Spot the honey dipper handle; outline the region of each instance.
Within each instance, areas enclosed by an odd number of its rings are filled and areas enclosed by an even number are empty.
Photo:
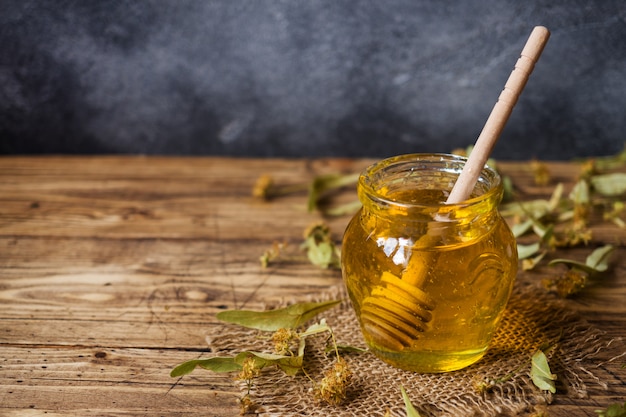
[[[550,33],[545,27],[536,26],[531,33],[512,72],[509,77],[480,134],[469,157],[446,202],[448,204],[455,204],[468,199],[480,174],[490,155],[527,81],[548,40]]]

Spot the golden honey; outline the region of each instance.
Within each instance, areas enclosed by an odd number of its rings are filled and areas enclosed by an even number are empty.
[[[361,175],[357,190],[363,206],[350,222],[344,236],[342,250],[342,268],[344,280],[365,339],[371,351],[387,363],[400,368],[418,372],[445,372],[460,369],[478,361],[485,353],[501,318],[510,295],[517,270],[517,253],[515,239],[497,209],[502,196],[502,187],[499,174],[488,166],[484,168],[470,198],[459,204],[445,204],[446,197],[464,166],[465,158],[443,154],[414,154],[389,158],[371,166]]]

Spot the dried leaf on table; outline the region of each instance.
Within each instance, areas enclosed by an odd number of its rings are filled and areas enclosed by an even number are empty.
[[[558,377],[551,372],[546,355],[543,351],[539,350],[531,357],[531,368],[530,375],[533,382],[539,389],[548,391],[552,393],[556,392],[555,381]]]
[[[623,404],[618,403],[609,405],[606,410],[595,410],[599,417],[626,417],[626,402]]]
[[[198,366],[202,368],[216,372],[231,372],[241,370],[241,365],[235,362],[235,358],[231,357],[211,357],[213,358],[191,360],[183,363],[177,366],[171,371],[170,376],[175,377],[186,375],[192,372]]]
[[[334,307],[339,304],[342,300],[332,300],[334,301],[321,302],[317,303],[313,302],[297,303],[284,308],[266,311],[232,310],[224,311],[217,314],[217,319],[227,322],[240,325],[246,327],[266,331],[276,331],[282,328],[288,328],[295,329],[322,312]]]
[[[400,386],[402,397],[404,401],[406,410],[407,417],[420,417],[419,413],[412,404],[409,397],[407,393],[403,386]]]
[[[527,245],[519,244],[517,245],[518,259],[522,260],[530,257],[535,254],[539,251],[541,246],[539,242],[538,242],[531,244]]]
[[[533,257],[529,257],[525,259],[522,259],[522,269],[526,271],[534,269],[537,265],[544,257],[547,253],[547,251],[543,251],[537,255]]]
[[[294,376],[302,369],[303,361],[303,355],[293,356],[295,355],[283,355],[272,353],[267,353],[251,351],[244,351],[235,356],[234,361],[240,365],[242,365],[245,360],[251,358],[255,363],[255,369],[261,369],[267,366],[276,365],[286,374],[290,376]]]
[[[594,274],[606,271],[608,268],[610,256],[615,248],[611,245],[606,245],[594,250],[586,259],[585,263],[567,259],[554,259],[547,265],[552,266],[558,264],[565,264],[572,268],[578,269],[589,274]]]
[[[626,173],[611,173],[609,174],[597,175],[590,178],[591,185],[595,191],[604,196],[609,197],[616,197],[626,193]]]
[[[324,269],[332,267],[335,268],[340,268],[340,253],[332,239],[329,227],[323,223],[319,222],[312,225],[307,228],[304,233],[304,240],[302,247],[306,252],[309,260],[312,264]]]
[[[326,175],[318,176],[312,181],[309,187],[308,205],[308,210],[311,212],[315,210],[318,206],[318,202],[326,192],[349,185],[354,184],[358,181],[360,174],[328,174]]]

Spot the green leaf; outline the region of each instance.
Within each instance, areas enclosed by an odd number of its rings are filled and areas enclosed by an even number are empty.
[[[534,230],[537,235],[540,236],[542,242],[547,243],[549,243],[551,239],[554,235],[554,224],[548,224],[550,225],[539,227],[534,227]]]
[[[302,369],[303,363],[303,355],[296,356],[288,355],[283,355],[251,351],[245,351],[238,354],[234,359],[235,363],[242,365],[245,359],[252,357],[255,362],[255,367],[260,369],[270,365],[277,365],[286,374],[290,376],[294,376]]]
[[[281,328],[286,328],[295,329],[322,312],[334,307],[339,304],[342,300],[332,300],[334,301],[321,302],[317,303],[313,302],[297,303],[284,308],[273,310],[264,311],[232,310],[224,311],[217,314],[218,319],[226,322],[240,325],[246,327],[266,331],[275,331]]]
[[[402,395],[405,405],[407,417],[421,417],[419,413],[414,407],[411,402],[403,386],[400,386],[401,391]]]
[[[586,265],[592,268],[596,271],[601,272],[608,270],[608,263],[610,255],[615,248],[611,245],[605,245],[605,246],[598,248],[591,253],[586,259]]]
[[[527,219],[527,220],[521,223],[514,224],[511,228],[513,235],[517,238],[524,235],[525,234],[532,228],[533,224],[533,220],[531,219]]]
[[[591,177],[590,181],[595,191],[604,196],[611,197],[620,196],[626,192],[626,173],[612,173],[610,174],[598,175]]]
[[[325,192],[358,182],[360,174],[329,174],[316,177],[312,182],[309,188],[308,209],[311,212],[317,208],[317,204],[321,197]]]
[[[547,251],[543,251],[536,256],[524,259],[523,260],[522,265],[522,269],[526,271],[534,269],[535,267],[543,258],[546,255]]]
[[[554,259],[547,264],[551,266],[558,264],[565,264],[572,268],[578,269],[588,273],[593,274],[606,271],[608,267],[609,256],[615,248],[611,245],[606,245],[595,250],[587,257],[585,263],[567,259]]]
[[[354,353],[367,353],[369,350],[366,348],[354,347],[356,346],[338,344],[337,346],[337,350],[342,351]]]
[[[512,200],[514,195],[514,186],[511,177],[507,176],[502,176],[503,192],[503,196],[502,201],[507,202]]]
[[[314,324],[308,327],[304,332],[300,334],[300,337],[305,337],[316,334],[324,332],[332,332],[331,328],[326,323],[325,319],[323,319],[318,323]]]
[[[559,183],[555,188],[548,203],[547,208],[548,212],[552,212],[556,210],[558,207],[561,201],[562,196],[564,187],[562,183]]]
[[[541,243],[537,242],[529,245],[523,245],[519,244],[517,245],[518,259],[522,260],[530,257],[539,251],[540,247],[540,244]]]
[[[307,257],[312,264],[325,269],[331,267],[340,268],[340,254],[333,241],[328,226],[323,223],[318,223],[308,228],[305,232],[305,240],[301,246],[307,253]]]
[[[336,216],[351,215],[355,213],[362,207],[362,203],[358,200],[340,205],[333,207],[328,208],[323,211],[323,214],[330,216]]]
[[[337,264],[335,248],[334,244],[331,242],[321,242],[317,243],[313,242],[307,246],[307,256],[309,260],[312,264],[322,268],[327,268],[330,266],[336,266]]]
[[[170,376],[175,377],[186,375],[190,373],[198,366],[202,368],[216,372],[229,372],[241,370],[241,366],[235,362],[234,357],[211,357],[213,358],[192,360],[185,362],[177,366],[171,371]]]
[[[596,413],[598,413],[598,417],[626,417],[626,401],[623,405],[618,403],[616,404],[609,405],[606,410],[595,410]]]
[[[548,391],[552,393],[556,393],[556,389],[554,381],[557,379],[556,375],[551,373],[546,355],[543,351],[539,350],[531,357],[531,369],[530,373],[532,381],[539,389]]]
[[[333,353],[339,351],[337,352],[356,353],[366,353],[370,351],[366,348],[362,348],[349,345],[338,344],[335,346],[330,346],[330,345],[325,347],[324,352],[326,354],[333,352]]]
[[[501,207],[501,212],[502,216],[507,217],[515,215],[521,216],[525,216],[527,215],[533,218],[540,218],[550,212],[549,201],[542,199],[534,200],[522,202],[516,202],[505,204]]]
[[[579,180],[574,186],[570,193],[569,198],[576,204],[589,204],[590,200],[589,193],[589,183],[585,180]]]
[[[626,164],[626,144],[623,150],[617,154],[600,157],[596,157],[592,158],[593,163],[596,168],[600,170],[604,170],[615,169],[622,167]]]

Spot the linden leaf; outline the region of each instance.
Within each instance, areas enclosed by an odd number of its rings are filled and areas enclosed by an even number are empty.
[[[177,366],[171,371],[170,376],[175,377],[182,376],[190,373],[198,366],[202,368],[216,372],[229,372],[241,370],[241,365],[235,362],[234,357],[213,357],[206,359],[199,359],[187,361]]]
[[[503,192],[503,196],[502,201],[507,202],[512,200],[514,195],[514,186],[511,177],[507,176],[502,176]]]
[[[318,323],[314,324],[308,327],[304,332],[300,334],[300,337],[305,337],[316,334],[324,332],[330,332],[332,331],[330,327],[329,327],[326,322],[324,318]]]
[[[541,234],[539,235],[541,239],[541,241],[549,245],[551,241],[554,236],[554,224],[549,224],[548,226],[541,229]],[[536,229],[535,232],[537,233]]]
[[[598,413],[598,417],[626,417],[626,401],[623,405],[618,403],[616,404],[609,405],[606,410],[595,410],[596,413]]]
[[[345,345],[339,344],[335,347],[340,351],[343,351],[351,353],[367,353],[369,349],[349,345]]]
[[[595,167],[601,170],[614,169],[621,167],[626,165],[626,143],[624,149],[615,155],[611,155],[602,157],[596,157],[592,159]]]
[[[308,259],[312,264],[322,268],[326,268],[337,263],[335,260],[336,253],[334,244],[331,242],[320,242],[308,246],[307,255]]]
[[[314,211],[317,207],[318,202],[323,194],[328,191],[352,184],[356,183],[360,175],[361,174],[349,174],[345,175],[339,174],[329,174],[316,177],[311,183],[309,188],[308,209],[310,212]]]
[[[586,259],[586,265],[592,268],[596,271],[601,272],[608,270],[608,263],[610,255],[615,248],[611,245],[605,245],[605,246],[598,248],[591,253]]]
[[[324,222],[320,223],[315,223],[307,228],[304,233],[305,240],[301,246],[302,249],[306,250],[308,259],[312,264],[325,269],[331,267],[340,268],[340,254],[332,239],[330,229]]]
[[[554,235],[554,225],[550,224],[546,226],[538,222],[534,222],[533,225],[533,232],[544,242],[549,242],[551,237]]]
[[[547,200],[540,199],[534,200],[522,202],[516,202],[505,204],[501,207],[501,212],[502,216],[507,217],[516,215],[521,216],[529,216],[533,218],[540,218],[551,211],[549,204],[550,204]]]
[[[403,386],[400,386],[401,391],[402,395],[405,405],[407,417],[421,417],[419,413],[414,407],[411,402],[406,391]]]
[[[570,200],[571,200],[576,204],[589,204],[590,200],[589,193],[589,183],[585,180],[579,180],[574,186],[572,190],[569,195]]]
[[[514,224],[511,228],[513,235],[517,238],[524,235],[525,234],[533,227],[533,219],[527,219],[527,220],[521,223]]]
[[[543,351],[539,350],[531,357],[531,368],[530,375],[533,382],[539,389],[548,391],[552,393],[556,393],[556,389],[554,381],[558,378],[556,375],[551,373],[546,355]]]
[[[562,196],[564,187],[562,183],[559,183],[555,188],[548,203],[547,208],[548,212],[552,212],[556,210],[558,207],[561,201]]]
[[[536,256],[522,260],[522,269],[526,271],[534,269],[535,266],[543,259],[547,252],[548,251],[543,251]]]
[[[250,328],[266,331],[275,331],[281,328],[294,329],[298,327],[322,312],[327,310],[339,304],[342,300],[332,300],[334,301],[321,302],[317,303],[313,302],[297,303],[284,308],[274,310],[262,311],[236,310],[229,310],[218,313],[216,317],[220,320]]]
[[[269,365],[277,365],[286,374],[290,376],[294,376],[302,369],[303,363],[303,355],[301,356],[284,355],[251,351],[245,351],[240,353],[234,358],[234,362],[240,365],[248,358],[252,357],[255,362],[255,367],[261,369]]]
[[[615,248],[611,245],[605,245],[605,246],[595,249],[586,259],[585,263],[566,259],[555,259],[549,262],[549,266],[561,263],[588,273],[591,274],[607,271],[608,267],[608,263],[610,255]]]
[[[626,173],[612,173],[608,174],[598,175],[591,177],[590,181],[595,191],[604,196],[609,197],[615,197],[624,194],[626,191]]]
[[[530,257],[539,251],[540,247],[540,244],[541,243],[537,242],[529,245],[523,245],[519,244],[517,245],[518,259],[522,260]]]
[[[335,216],[352,215],[358,211],[362,207],[362,203],[358,200],[350,202],[334,207],[328,208],[323,211],[323,214],[330,216]]]

